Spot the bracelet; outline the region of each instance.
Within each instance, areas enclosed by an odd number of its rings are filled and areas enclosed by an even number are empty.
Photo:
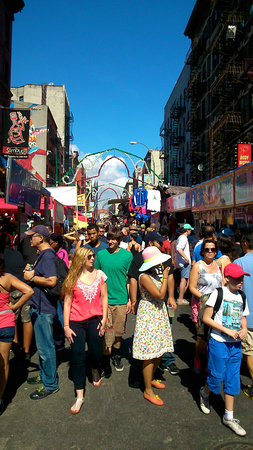
[[[163,280],[167,280],[169,278],[163,278]]]
[[[69,327],[69,325],[64,325],[64,329],[66,327]]]

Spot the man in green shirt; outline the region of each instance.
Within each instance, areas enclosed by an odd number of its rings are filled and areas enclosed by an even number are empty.
[[[97,255],[95,263],[95,268],[103,271],[107,276],[108,301],[109,305],[108,312],[108,318],[114,329],[115,340],[113,344],[106,342],[107,339],[106,332],[104,342],[104,348],[103,369],[100,377],[108,377],[111,375],[110,358],[110,354],[112,357],[112,362],[115,367],[116,371],[122,371],[124,367],[121,360],[120,352],[122,337],[125,331],[126,316],[131,310],[131,303],[128,298],[127,285],[127,274],[133,257],[131,253],[119,247],[120,242],[122,239],[122,232],[115,227],[114,227],[107,233],[107,241],[109,248],[100,251]]]

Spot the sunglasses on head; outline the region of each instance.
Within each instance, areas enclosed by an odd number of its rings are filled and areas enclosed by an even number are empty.
[[[213,248],[206,248],[203,250],[207,253],[212,252],[216,252],[216,251],[215,247],[211,247]]]
[[[91,260],[91,258],[95,258],[95,254],[89,254],[87,258],[89,260]]]

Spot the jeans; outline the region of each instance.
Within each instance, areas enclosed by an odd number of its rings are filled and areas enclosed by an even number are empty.
[[[30,313],[32,322],[34,329],[36,344],[39,356],[39,362],[40,374],[42,381],[44,387],[49,390],[54,390],[58,388],[58,380],[56,358],[56,353],[54,345],[53,330],[53,325],[54,315],[50,314],[40,313],[36,308],[30,307]]]
[[[64,349],[65,339],[65,338],[63,326],[63,302],[61,301],[57,301],[57,313],[54,317],[54,326],[53,324],[54,332],[54,342],[56,346],[56,349],[60,347]]]
[[[163,355],[160,366],[165,367],[169,365],[175,361],[175,357],[173,353],[169,352],[167,352]]]
[[[97,327],[101,319],[97,317],[93,317],[83,321],[70,321],[69,325],[72,330],[76,333],[76,337],[73,336],[74,343],[71,344],[72,362],[72,372],[75,389],[85,389],[85,379],[86,375],[85,370],[85,360],[86,356],[85,347],[85,342],[87,341],[90,360],[91,366],[93,369],[97,369],[99,364],[102,357],[102,346],[103,338],[99,336],[98,332]]]

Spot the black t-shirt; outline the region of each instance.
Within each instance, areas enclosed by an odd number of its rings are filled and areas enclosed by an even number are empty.
[[[6,272],[11,274],[19,279],[19,280],[24,282],[24,275],[23,271],[25,267],[25,263],[22,254],[18,251],[11,248],[5,248],[4,252],[5,264],[5,268]]]
[[[31,247],[31,245],[30,240],[28,236],[25,236],[22,240],[18,246],[18,250],[22,255],[24,259],[25,263],[25,265],[28,264],[34,264],[38,257],[37,250],[37,248],[35,247]]]

